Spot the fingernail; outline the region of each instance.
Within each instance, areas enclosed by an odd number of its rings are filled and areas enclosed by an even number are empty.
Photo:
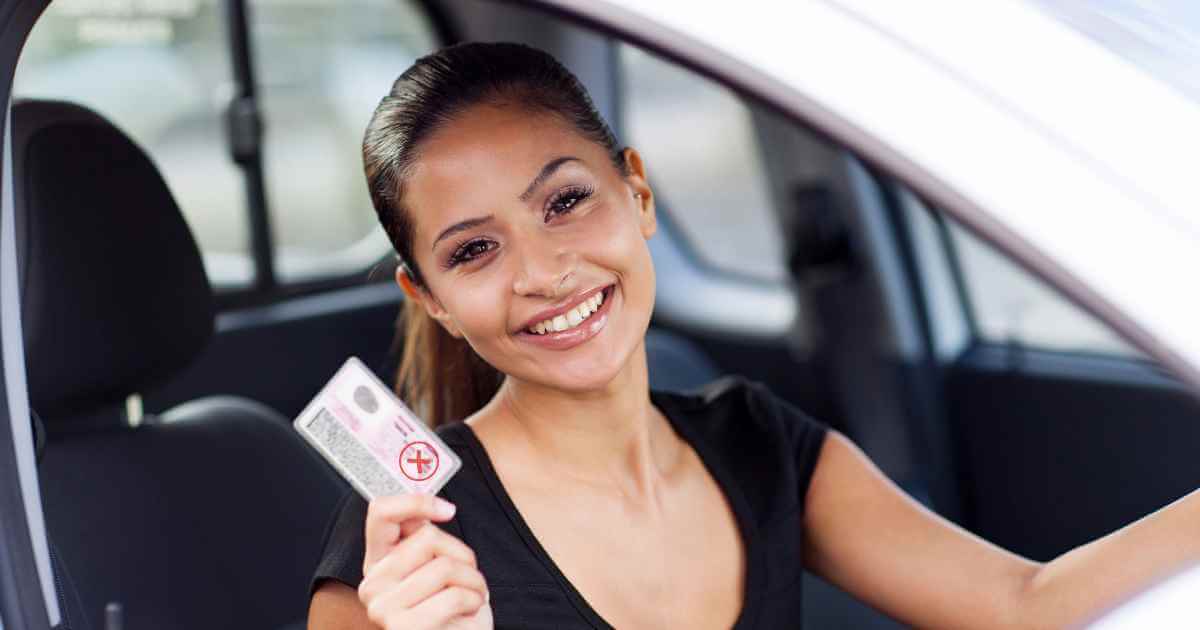
[[[456,510],[456,506],[452,503],[439,497],[435,497],[435,514],[439,517],[448,519],[452,517]]]

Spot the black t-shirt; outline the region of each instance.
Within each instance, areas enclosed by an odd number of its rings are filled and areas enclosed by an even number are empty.
[[[650,392],[652,403],[668,418],[678,435],[692,446],[725,495],[735,515],[746,552],[745,602],[735,629],[801,627],[802,518],[805,497],[827,428],[776,396],[759,383],[730,375],[689,393]],[[438,428],[438,435],[463,459],[463,467],[440,493],[459,507],[453,520],[438,525],[465,542],[476,554],[478,566],[488,583],[496,628],[610,628],[565,577],[533,535],[503,487],[484,448],[468,425],[460,422]],[[366,501],[352,491],[343,500],[329,528],[324,553],[310,588],[314,591],[324,579],[335,579],[356,589],[362,578]]]

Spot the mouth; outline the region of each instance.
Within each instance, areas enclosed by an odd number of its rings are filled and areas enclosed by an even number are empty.
[[[552,316],[539,315],[538,319],[533,320],[515,334],[519,339],[554,349],[563,349],[577,345],[595,335],[604,327],[615,290],[615,284],[599,288],[582,296],[573,304],[560,309]]]

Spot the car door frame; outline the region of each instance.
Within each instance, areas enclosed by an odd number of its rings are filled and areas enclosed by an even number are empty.
[[[3,153],[0,159],[0,326],[0,375],[3,379],[5,392],[0,404],[0,452],[12,455],[0,457],[0,616],[1,626],[10,630],[41,629],[58,624],[61,619],[42,510],[25,376],[25,360],[20,321],[11,148],[11,91],[17,60],[26,38],[48,2],[41,0],[0,4],[0,101],[5,104],[4,124],[0,136]]]

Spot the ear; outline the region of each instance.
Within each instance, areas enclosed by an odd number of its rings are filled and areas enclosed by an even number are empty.
[[[655,199],[647,181],[645,166],[640,154],[634,149],[627,147],[622,152],[628,172],[625,178],[638,211],[639,225],[644,238],[648,239],[656,232],[657,224],[655,205]]]
[[[396,281],[405,293],[406,299],[414,301],[424,307],[428,315],[439,322],[452,337],[462,338],[461,332],[437,299],[424,287],[418,287],[409,275],[406,267],[402,264],[396,268]]]

